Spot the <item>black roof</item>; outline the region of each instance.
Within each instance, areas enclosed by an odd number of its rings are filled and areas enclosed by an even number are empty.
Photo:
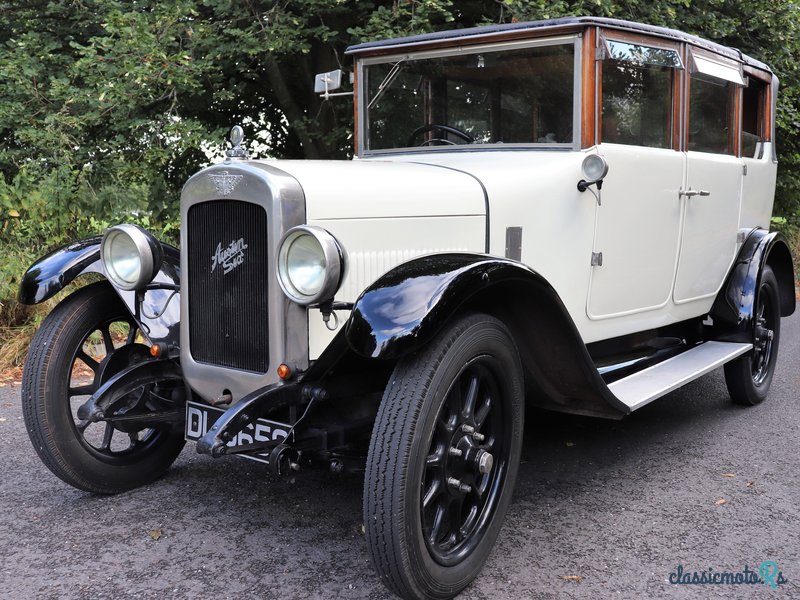
[[[557,28],[572,25],[598,26],[654,35],[669,39],[690,43],[757,67],[772,71],[767,65],[742,53],[737,49],[721,45],[678,30],[617,19],[594,17],[566,17],[557,19],[499,24],[479,27],[457,29],[399,38],[364,43],[348,47],[345,54],[359,54],[377,50],[407,49],[412,50],[414,46],[433,42],[463,39],[473,43],[473,39],[513,31]]]

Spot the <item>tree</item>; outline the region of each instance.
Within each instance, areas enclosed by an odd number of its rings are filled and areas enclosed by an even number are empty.
[[[35,0],[25,3],[0,1],[0,74],[5,82],[0,94],[0,209],[19,211],[22,216],[58,214],[61,229],[71,232],[82,229],[87,213],[101,219],[142,210],[159,220],[175,218],[180,187],[190,174],[209,161],[208,154],[221,156],[225,133],[231,124],[244,122],[273,157],[283,158],[345,158],[352,149],[352,108],[346,101],[324,102],[312,91],[313,74],[341,66],[350,69],[343,50],[350,44],[373,39],[496,22],[590,14],[636,20],[674,27],[737,47],[773,65],[783,82],[778,111],[778,136],[781,153],[777,213],[796,214],[800,205],[800,187],[791,172],[800,165],[798,57],[798,6],[789,0],[667,0],[657,3],[640,0],[459,0],[270,0],[135,0]],[[35,196],[41,205],[29,206]]]

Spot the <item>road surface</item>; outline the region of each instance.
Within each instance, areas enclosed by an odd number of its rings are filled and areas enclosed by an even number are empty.
[[[480,577],[460,597],[464,599],[579,598],[619,598],[800,597],[800,313],[784,320],[779,362],[770,398],[763,405],[746,409],[730,404],[720,369],[618,422],[529,412],[523,456],[515,497],[498,543]],[[100,497],[74,490],[51,475],[39,461],[28,441],[19,406],[19,385],[5,385],[0,396],[0,598],[262,598],[286,600],[313,598],[389,599],[369,564],[361,523],[361,478],[303,471],[291,480],[272,478],[260,464],[234,457],[216,460],[198,455],[189,444],[167,476],[153,485],[113,497]],[[668,579],[680,564],[686,572],[755,570],[766,560],[775,561],[788,581],[774,591],[767,586],[673,585]]]

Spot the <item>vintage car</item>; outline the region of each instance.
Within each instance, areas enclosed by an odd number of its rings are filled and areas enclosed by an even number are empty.
[[[266,462],[279,475],[319,464],[336,472],[364,472],[363,513],[368,551],[383,583],[403,598],[451,598],[476,578],[495,541],[508,507],[519,461],[526,405],[616,420],[723,364],[731,399],[752,406],[767,397],[778,354],[780,319],[795,311],[793,263],[786,243],[769,229],[776,177],[775,111],[778,80],[768,66],[735,50],[678,31],[603,18],[571,18],[464,29],[358,45],[347,50],[354,61],[355,159],[351,161],[250,160],[235,127],[227,160],[193,175],[181,196],[181,250],[171,247],[133,224],[114,225],[99,237],[76,242],[41,259],[25,273],[19,300],[30,305],[50,298],[80,274],[104,276],[64,299],[40,326],[26,362],[22,400],[31,441],[46,466],[67,483],[89,492],[114,494],[162,476],[189,438],[208,456],[238,455]],[[333,71],[318,78],[319,91],[330,98],[344,74]]]

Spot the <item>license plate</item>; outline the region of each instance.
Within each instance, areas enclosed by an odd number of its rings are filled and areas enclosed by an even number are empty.
[[[282,423],[260,418],[253,423],[249,425],[226,444],[230,447],[247,447],[247,445],[264,442],[280,442],[286,438],[291,428],[289,424]],[[195,442],[204,436],[225,411],[208,405],[191,402],[187,402],[186,409],[186,418],[185,439]],[[267,450],[245,454],[237,455],[261,462],[268,463],[271,450]]]

